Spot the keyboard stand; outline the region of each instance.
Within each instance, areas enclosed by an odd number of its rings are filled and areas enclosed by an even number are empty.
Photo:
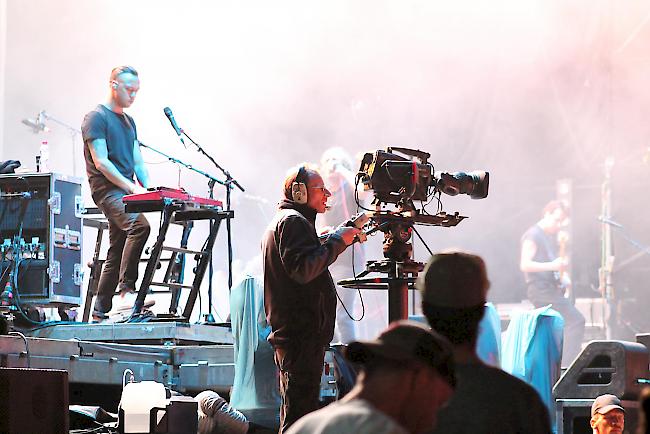
[[[199,292],[201,283],[211,259],[211,254],[221,222],[224,218],[233,218],[234,211],[222,211],[216,208],[209,208],[187,209],[184,204],[174,200],[165,199],[162,211],[162,219],[159,232],[155,243],[151,251],[149,260],[146,267],[133,309],[131,316],[128,321],[135,318],[138,314],[142,313],[145,298],[151,286],[165,286],[177,290],[188,288],[190,292],[185,306],[181,316],[168,315],[160,320],[188,322]],[[196,267],[194,279],[191,285],[169,282],[153,282],[153,277],[163,250],[171,251],[176,254],[183,253],[196,254],[200,258]],[[210,232],[202,251],[191,251],[187,249],[165,246],[164,241],[171,222],[187,222],[197,220],[210,220]],[[143,210],[134,205],[126,203],[126,212],[142,212]],[[165,281],[170,276],[166,273]]]

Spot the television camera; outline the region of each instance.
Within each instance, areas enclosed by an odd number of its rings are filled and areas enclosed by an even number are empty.
[[[424,264],[412,260],[412,246],[409,242],[415,225],[443,226],[448,227],[455,226],[466,218],[457,212],[449,214],[442,210],[440,197],[442,193],[449,195],[467,194],[473,199],[482,199],[488,196],[489,173],[484,171],[460,172],[436,172],[429,160],[430,154],[423,151],[397,147],[388,147],[386,151],[381,150],[364,154],[356,180],[357,188],[362,182],[365,190],[372,190],[374,209],[363,208],[357,198],[357,204],[368,212],[371,227],[365,234],[381,231],[384,235],[383,246],[384,259],[368,261],[365,270],[354,278],[342,280],[338,283],[345,287],[363,289],[388,289],[389,321],[406,318],[408,314],[407,303],[408,289],[413,286],[419,272],[423,270]],[[425,207],[435,199],[439,207],[433,215],[428,212]],[[387,277],[373,278],[365,277],[371,273],[386,273]],[[421,202],[421,208],[416,207],[416,202]]]

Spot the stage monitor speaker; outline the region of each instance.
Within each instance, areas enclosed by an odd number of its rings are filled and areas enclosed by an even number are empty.
[[[6,368],[0,367],[0,432],[8,434],[22,434],[29,433],[52,434],[69,433],[69,414],[68,375],[67,371],[57,370],[17,368]]]
[[[637,380],[648,378],[649,351],[645,346],[638,343],[619,341],[591,341],[574,361],[553,388],[554,399],[593,399],[603,394],[613,394],[622,399],[635,400],[639,397],[641,386]]]
[[[650,333],[640,333],[635,335],[636,339],[636,343],[637,342],[644,345],[650,352]]]

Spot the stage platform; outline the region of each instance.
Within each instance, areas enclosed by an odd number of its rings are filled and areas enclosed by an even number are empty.
[[[189,345],[232,344],[234,343],[231,331],[228,325],[216,325],[194,324],[179,322],[143,322],[139,323],[85,324],[87,323],[57,325],[29,332],[28,336],[61,340],[76,339],[86,341],[123,343],[129,344],[168,345]]]
[[[121,387],[125,369],[133,371],[136,381],[151,380],[159,382],[173,390],[188,394],[197,393],[204,390],[228,391],[233,384],[234,374],[234,351],[230,331],[224,327],[193,325],[182,323],[139,323],[135,324],[61,325],[39,330],[25,339],[15,335],[0,335],[0,367],[25,367],[51,369],[60,369],[68,371],[70,385],[76,384]]]

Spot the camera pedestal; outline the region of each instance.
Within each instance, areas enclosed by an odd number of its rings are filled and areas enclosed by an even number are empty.
[[[388,321],[390,322],[402,319],[408,319],[408,290],[415,289],[415,283],[418,273],[423,270],[424,264],[413,261],[394,261],[389,259],[385,259],[381,261],[369,261],[366,270],[361,273],[355,278],[341,280],[337,283],[345,288],[380,290],[388,290]],[[387,277],[370,278],[366,277],[369,273],[379,273],[386,274]]]

